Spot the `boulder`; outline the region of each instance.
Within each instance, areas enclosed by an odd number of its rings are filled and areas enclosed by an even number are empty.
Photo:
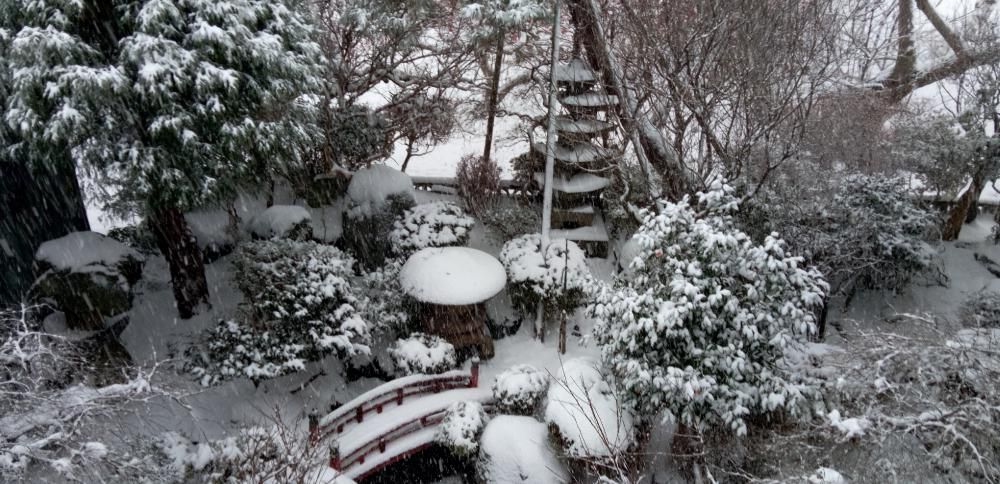
[[[137,251],[107,236],[88,231],[71,233],[63,237],[45,242],[38,249],[35,255],[35,270],[38,275],[35,284],[35,291],[40,297],[52,300],[58,308],[66,314],[66,323],[70,328],[93,330],[104,328],[106,319],[128,311],[133,300],[133,287],[141,277],[144,259]]]

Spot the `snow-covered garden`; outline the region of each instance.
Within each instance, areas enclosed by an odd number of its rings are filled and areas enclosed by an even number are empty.
[[[433,483],[690,483],[1000,482],[1000,184],[1000,46],[1000,9],[992,2],[877,1],[671,2],[636,0],[462,0],[458,2],[373,0],[8,0],[0,9],[0,482]]]

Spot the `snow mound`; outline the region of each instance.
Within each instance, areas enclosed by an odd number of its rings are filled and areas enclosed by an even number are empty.
[[[388,198],[394,194],[406,194],[411,198],[415,198],[415,190],[411,178],[403,172],[384,165],[373,165],[370,167],[359,170],[353,174],[348,189],[347,194],[351,204],[349,215],[354,217],[370,215],[384,205]]]
[[[398,372],[403,376],[418,374],[438,374],[453,369],[457,363],[456,351],[453,345],[440,337],[421,333],[415,333],[408,338],[397,340],[389,351],[394,360]]]
[[[632,415],[626,410],[598,370],[592,359],[576,358],[565,362],[558,378],[549,388],[547,405],[545,411],[545,421],[558,428],[566,451],[570,457],[579,458],[606,457],[624,452],[635,442],[635,433]]]
[[[47,263],[57,271],[80,272],[86,271],[88,266],[101,265],[112,267],[116,266],[130,258],[137,260],[143,260],[140,254],[133,249],[107,236],[91,231],[69,233],[63,237],[47,241],[40,245],[35,255],[36,260]]]
[[[225,248],[234,246],[236,241],[234,237],[233,231],[229,230],[229,214],[223,209],[207,209],[189,212],[183,215],[186,220],[202,251],[221,251]]]
[[[496,258],[482,251],[465,247],[424,248],[409,258],[400,271],[400,283],[404,292],[420,301],[440,305],[466,305],[480,303],[494,296],[504,288],[507,280],[504,268]]]
[[[308,210],[301,206],[287,205],[274,205],[255,216],[250,222],[249,229],[254,236],[265,239],[287,238],[295,228],[303,224],[311,224],[311,216]]]
[[[558,484],[570,482],[569,476],[559,460],[554,450],[548,444],[548,431],[546,425],[530,417],[501,415],[495,418],[487,425],[480,443],[480,455],[477,465],[477,472],[482,480],[494,484],[519,484],[523,483],[542,484]]]
[[[807,478],[807,482],[811,484],[846,484],[847,481],[841,473],[833,469],[825,467],[820,467],[811,475]]]

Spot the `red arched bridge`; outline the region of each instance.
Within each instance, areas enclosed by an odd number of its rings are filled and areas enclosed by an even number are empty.
[[[433,444],[436,431],[451,404],[462,401],[477,401],[488,407],[492,405],[492,393],[489,388],[478,388],[478,363],[474,362],[469,372],[458,370],[436,375],[413,375],[388,382],[361,395],[321,418],[310,418],[309,435],[313,444],[328,440],[330,448],[329,466],[350,478],[360,480],[391,464],[422,451]]]

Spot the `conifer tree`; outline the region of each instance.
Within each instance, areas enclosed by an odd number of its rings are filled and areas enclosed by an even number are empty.
[[[7,69],[12,75],[4,122],[29,148],[38,151],[67,146],[73,162],[109,188],[108,207],[121,212],[136,212],[148,218],[169,266],[180,317],[189,318],[208,295],[201,255],[183,216],[183,212],[230,195],[239,185],[260,181],[297,162],[301,148],[318,136],[314,121],[315,100],[309,94],[318,91],[323,59],[308,24],[280,0],[12,0],[23,14],[11,22]]]

